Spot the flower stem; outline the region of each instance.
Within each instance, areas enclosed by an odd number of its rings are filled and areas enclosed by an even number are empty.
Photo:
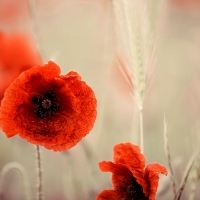
[[[139,121],[140,135],[140,146],[141,152],[143,155],[144,151],[144,144],[143,129],[143,108],[141,108],[143,107],[139,108]]]
[[[38,177],[38,200],[43,200],[43,194],[42,190],[43,192],[42,183],[42,177],[41,162],[40,148],[38,144],[36,147],[37,155],[37,163]]]

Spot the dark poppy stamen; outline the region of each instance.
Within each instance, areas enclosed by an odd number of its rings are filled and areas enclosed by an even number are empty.
[[[39,95],[35,95],[32,99],[32,103],[36,105],[40,103],[41,97]]]
[[[44,95],[43,97],[39,95],[35,95],[32,99],[32,104],[33,102],[35,109],[36,107],[36,115],[37,117],[42,119],[46,117],[48,114],[49,116],[51,115],[60,109],[60,107],[59,103],[55,102],[56,93],[54,91],[48,90]]]
[[[121,194],[120,198],[124,200],[136,200],[134,199],[141,200],[148,200],[148,198],[144,195],[142,186],[141,185],[137,183],[136,179],[133,177],[129,178],[125,178],[127,177],[125,176],[121,183],[118,187],[117,191]]]
[[[144,196],[142,186],[140,185],[136,182],[135,182],[131,184],[129,186],[128,184],[127,191],[127,195],[129,199],[138,199],[138,200],[142,198]]]
[[[56,93],[50,90],[48,90],[44,96],[45,99],[49,99],[52,100],[55,98],[56,94]]]

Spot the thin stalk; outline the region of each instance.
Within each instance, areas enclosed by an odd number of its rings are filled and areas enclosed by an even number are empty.
[[[141,152],[143,155],[144,151],[144,139],[143,134],[144,136],[143,129],[143,108],[141,108],[143,107],[139,108],[139,121],[140,135],[140,146]]]
[[[32,28],[33,32],[35,35],[35,39],[37,43],[37,46],[38,50],[40,53],[42,59],[42,61],[44,57],[43,55],[43,51],[40,45],[39,44],[40,38],[38,34],[39,31],[38,20],[36,9],[35,1],[33,0],[28,0],[28,3],[30,11],[30,16],[32,20]]]
[[[172,186],[174,195],[175,197],[177,192],[175,178],[174,176],[174,173],[171,161],[171,157],[169,147],[167,135],[168,134],[167,131],[167,125],[165,117],[164,118],[164,144],[165,152],[167,159],[168,164],[170,172],[170,177],[172,184]]]
[[[197,187],[197,181],[195,181],[192,185],[191,187],[191,191],[189,196],[189,200],[194,200],[195,195]]]
[[[37,156],[37,164],[38,178],[38,200],[43,200],[43,193],[42,180],[42,176],[41,161],[41,156],[40,149],[39,145],[36,146]]]
[[[3,194],[5,187],[4,189],[4,185],[8,176],[11,171],[16,170],[20,174],[22,181],[24,189],[24,194],[26,198],[26,200],[30,200],[32,199],[31,196],[30,185],[27,173],[24,167],[20,163],[16,162],[11,162],[3,166],[3,167],[0,173],[0,199],[4,199],[4,192]]]
[[[179,200],[181,199],[181,195],[182,195],[184,189],[187,182],[187,180],[189,176],[190,172],[192,168],[197,155],[197,153],[196,151],[190,159],[187,165],[183,176],[181,185],[178,191],[177,192],[175,197],[174,200]]]
[[[193,140],[193,146],[195,146],[198,152],[197,156],[195,160],[193,168],[191,174],[192,172],[190,183],[190,187],[191,185],[190,189],[191,189],[189,196],[189,200],[193,200],[195,199],[195,195],[197,190],[197,185],[200,178],[200,162],[199,145],[200,137],[198,133],[199,133],[198,126],[197,122],[196,121],[195,130],[196,134],[194,135],[197,137],[192,138]]]
[[[30,6],[31,17],[33,21],[34,21],[36,14],[35,9],[36,11],[35,6],[35,2],[32,0],[28,0],[29,8]]]

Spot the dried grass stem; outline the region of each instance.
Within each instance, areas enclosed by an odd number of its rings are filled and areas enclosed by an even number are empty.
[[[193,165],[196,157],[197,155],[196,151],[190,159],[188,164],[187,165],[183,176],[181,185],[177,193],[176,194],[175,198],[173,199],[176,200],[180,200],[181,196],[187,182],[187,180]]]
[[[165,152],[167,159],[168,164],[170,172],[170,177],[172,184],[172,186],[174,195],[175,197],[177,192],[176,189],[176,184],[173,170],[171,162],[171,159],[169,147],[167,136],[167,126],[165,116],[164,119],[164,144]]]

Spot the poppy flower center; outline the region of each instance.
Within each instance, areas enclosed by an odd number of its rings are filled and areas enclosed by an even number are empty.
[[[32,102],[34,106],[36,111],[36,115],[37,117],[42,119],[46,117],[46,116],[50,116],[56,112],[60,109],[60,104],[55,101],[56,93],[54,91],[50,90],[49,90],[43,95],[45,96],[37,95],[37,94],[32,98]]]
[[[45,109],[49,109],[52,105],[52,101],[48,99],[43,99],[45,100],[42,100],[41,106]]]
[[[137,183],[136,179],[133,177],[132,177],[129,179],[128,179],[125,177],[121,184],[118,187],[117,191],[118,191],[120,195],[120,199],[125,200],[148,200],[148,198],[144,195],[142,186],[141,185]]]
[[[143,199],[144,196],[142,186],[140,185],[135,181],[129,185],[128,186],[126,190],[127,190],[127,195],[128,199],[133,200],[137,199],[138,200]]]

